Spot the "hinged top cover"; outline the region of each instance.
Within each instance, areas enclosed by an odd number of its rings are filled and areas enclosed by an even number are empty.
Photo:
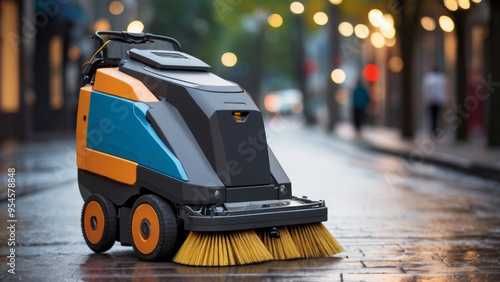
[[[207,64],[199,59],[185,53],[177,51],[148,50],[142,50],[134,48],[129,50],[129,55],[131,58],[147,64],[154,67],[158,69],[183,70],[190,70],[209,71],[211,67]]]

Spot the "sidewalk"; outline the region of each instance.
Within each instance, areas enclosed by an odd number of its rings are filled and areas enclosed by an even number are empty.
[[[10,168],[15,168],[16,197],[25,194],[29,194],[37,190],[44,189],[48,187],[55,186],[75,180],[77,176],[76,171],[76,164],[75,141],[73,136],[64,135],[55,137],[48,140],[21,143],[9,141],[2,143],[0,147],[0,201],[7,199],[7,170]]]
[[[449,136],[439,139],[432,138],[428,135],[421,134],[415,137],[413,141],[402,139],[398,129],[369,126],[365,126],[360,137],[356,137],[353,127],[348,122],[342,122],[337,125],[334,133],[337,138],[350,141],[357,140],[362,144],[367,146],[371,149],[376,151],[401,157],[407,160],[410,164],[420,162],[436,164],[474,175],[498,181],[500,181],[500,148],[494,149],[487,148],[485,144],[485,140],[473,138],[469,141],[461,143],[457,143]]]

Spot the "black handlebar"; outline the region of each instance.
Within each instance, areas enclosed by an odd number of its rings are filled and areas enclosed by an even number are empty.
[[[122,41],[126,43],[137,44],[145,43],[154,39],[157,39],[170,42],[173,46],[175,51],[180,51],[182,50],[181,46],[179,42],[173,38],[165,36],[151,34],[149,33],[132,33],[124,31],[95,31],[95,38],[97,38],[102,45],[107,41],[100,35],[104,35],[117,36],[112,40]]]

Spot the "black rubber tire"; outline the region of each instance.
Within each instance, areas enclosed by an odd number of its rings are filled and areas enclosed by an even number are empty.
[[[81,218],[81,227],[83,236],[86,242],[90,249],[97,253],[105,252],[111,248],[114,244],[116,240],[117,228],[117,213],[115,205],[107,198],[100,194],[93,194],[86,200],[84,205],[82,209]],[[104,223],[103,221],[104,226],[102,235],[100,239],[97,243],[92,243],[89,239],[85,231],[85,221],[84,223],[86,209],[89,204],[94,201],[98,203],[104,216]],[[97,224],[101,224],[98,221]]]
[[[132,240],[132,245],[136,254],[140,259],[148,261],[156,261],[168,259],[175,249],[177,234],[177,225],[176,218],[169,204],[159,197],[155,195],[144,195],[137,199],[133,206],[129,222],[129,233]],[[149,205],[155,212],[158,218],[159,228],[159,236],[158,241],[153,251],[147,254],[142,253],[137,247],[135,241],[132,230],[132,224],[136,210],[142,204]]]

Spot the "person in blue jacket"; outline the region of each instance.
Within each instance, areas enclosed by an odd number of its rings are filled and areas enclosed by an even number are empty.
[[[360,133],[362,124],[363,124],[366,117],[366,109],[370,103],[370,96],[366,87],[363,85],[362,78],[359,78],[356,86],[353,91],[352,96],[353,118],[354,126],[358,135]]]

